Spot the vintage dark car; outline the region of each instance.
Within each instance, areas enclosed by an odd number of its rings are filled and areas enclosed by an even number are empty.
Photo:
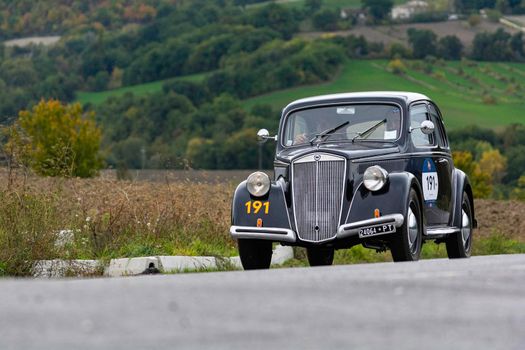
[[[288,245],[305,247],[310,265],[329,265],[333,262],[334,250],[348,248],[358,244],[379,251],[390,250],[394,261],[414,261],[419,259],[423,243],[430,240],[445,244],[449,259],[470,257],[472,246],[472,231],[476,227],[472,189],[466,174],[454,166],[440,110],[429,98],[421,94],[404,92],[363,92],[320,96],[294,101],[283,109],[277,136],[270,136],[266,129],[259,130],[258,137],[261,142],[268,139],[277,141],[273,182],[265,172],[254,172],[237,187],[233,198],[231,236],[237,239],[241,261],[245,269],[269,268],[272,254],[272,242]]]

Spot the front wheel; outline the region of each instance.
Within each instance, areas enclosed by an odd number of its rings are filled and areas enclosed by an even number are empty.
[[[310,266],[323,266],[332,265],[334,258],[334,248],[320,247],[312,247],[307,249],[307,255]]]
[[[461,219],[461,226],[460,231],[447,236],[446,243],[447,254],[450,259],[461,258],[466,258],[470,257],[472,248],[472,231],[473,227],[472,210],[472,206],[467,193],[463,192]]]
[[[420,257],[422,245],[422,233],[423,227],[422,212],[419,198],[414,189],[411,189],[407,204],[407,214],[403,224],[396,234],[392,236],[393,239],[390,246],[392,257],[395,262],[406,261],[417,261]]]
[[[272,254],[272,241],[249,239],[238,239],[238,247],[240,258],[242,265],[245,270],[263,269],[267,269],[270,267]]]

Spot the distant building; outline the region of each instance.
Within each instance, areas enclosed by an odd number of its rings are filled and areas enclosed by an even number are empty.
[[[395,6],[392,8],[391,15],[392,19],[397,20],[407,19],[411,18],[415,14],[416,14],[428,11],[429,4],[425,1],[419,0],[413,0],[401,5]]]

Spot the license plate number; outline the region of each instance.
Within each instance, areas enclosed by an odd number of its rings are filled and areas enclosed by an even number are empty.
[[[391,233],[395,232],[396,230],[394,224],[381,224],[363,228],[359,230],[359,237],[362,238]]]

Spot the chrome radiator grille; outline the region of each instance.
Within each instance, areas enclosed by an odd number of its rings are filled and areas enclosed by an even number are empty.
[[[302,240],[316,242],[331,239],[336,235],[340,219],[346,169],[346,160],[342,157],[321,153],[316,153],[294,160],[292,167],[292,185],[294,209],[297,234]]]

